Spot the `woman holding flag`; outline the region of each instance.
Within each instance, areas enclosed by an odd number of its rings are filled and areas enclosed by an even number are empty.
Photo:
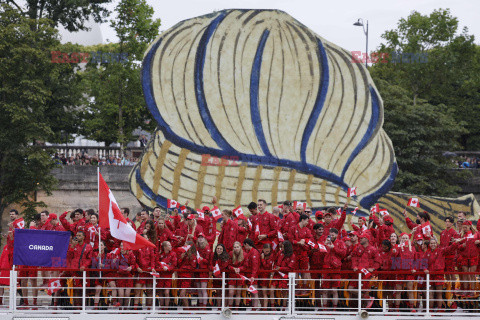
[[[222,272],[227,272],[229,268],[230,264],[230,257],[226,250],[225,246],[219,242],[216,247],[210,265],[214,279],[213,282],[213,286],[220,294],[217,294],[217,299],[221,298],[221,290],[222,285],[221,280],[217,279],[222,277]],[[228,278],[229,276],[227,273],[226,277]]]
[[[192,279],[194,276],[194,271],[197,267],[197,250],[193,241],[187,241],[184,246],[177,249],[178,269],[186,270],[184,271],[178,272],[178,278],[177,285],[180,289],[179,298],[181,299],[180,305],[183,305],[184,307],[188,307],[188,301],[186,295],[186,291],[193,288],[192,283],[193,285]]]
[[[161,245],[161,251],[157,254],[156,258],[155,269],[151,272],[155,274],[157,269],[159,271],[157,283],[156,284],[157,288],[163,288],[164,293],[164,297],[160,299],[160,307],[164,307],[168,308],[169,304],[170,290],[172,286],[172,277],[174,270],[177,266],[177,257],[176,253],[172,249],[172,244],[168,241],[164,241]]]

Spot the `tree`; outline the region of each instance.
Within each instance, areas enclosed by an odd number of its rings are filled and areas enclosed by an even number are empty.
[[[147,5],[145,0],[121,0],[115,10],[119,14],[111,23],[119,39],[119,43],[100,46],[95,47],[99,50],[116,53],[122,56],[128,56],[128,60],[114,63],[89,64],[85,73],[86,85],[91,101],[84,110],[84,120],[81,132],[86,136],[98,141],[103,141],[108,145],[113,142],[119,142],[122,147],[133,138],[131,133],[139,127],[149,130],[154,130],[154,124],[145,104],[142,91],[140,74],[141,70],[140,62],[147,47],[157,36],[161,20],[152,20],[153,9]]]
[[[45,0],[27,0],[23,1],[13,0],[6,0],[6,3],[20,11],[24,16],[36,21],[42,19],[48,19],[53,22],[55,27],[61,25],[71,32],[82,30],[86,30],[85,21],[91,18],[98,23],[104,22],[109,13],[104,5],[109,3],[113,0],[71,0],[67,1]],[[31,24],[31,27],[36,28],[38,24]]]
[[[385,119],[384,128],[392,141],[400,170],[396,178],[393,190],[406,193],[443,196],[454,196],[459,191],[459,187],[452,183],[457,177],[455,172],[450,169],[457,166],[442,155],[444,150],[456,150],[458,146],[458,138],[464,131],[462,125],[455,121],[452,111],[446,105],[432,105],[418,98],[416,105],[407,90],[398,85],[393,85],[383,80],[377,80],[376,85],[380,92],[384,103],[384,113]]]
[[[43,19],[35,20],[25,17],[17,10],[3,3],[0,7],[0,122],[2,126],[0,133],[0,215],[9,204],[18,203],[30,210],[41,204],[32,199],[35,192],[41,190],[50,192],[54,186],[55,181],[50,172],[54,164],[49,153],[43,150],[42,141],[57,142],[60,138],[59,130],[63,130],[67,135],[75,130],[75,109],[79,104],[82,96],[79,89],[79,81],[72,64],[56,64],[51,62],[51,51],[60,48],[59,36],[51,21]]]
[[[467,130],[458,137],[461,147],[474,150],[480,147],[480,129],[476,122],[480,115],[480,51],[474,42],[474,35],[469,35],[466,27],[459,33],[458,19],[452,16],[449,9],[434,10],[430,15],[423,15],[414,11],[405,19],[400,19],[396,29],[386,31],[381,37],[387,41],[380,46],[379,51],[388,53],[392,56],[396,53],[419,55],[426,54],[428,60],[425,64],[418,61],[390,62],[386,64],[378,64],[370,69],[373,79],[382,79],[404,88],[416,104],[418,99],[422,99],[433,105],[447,105],[449,111],[453,112],[454,119],[465,126]]]

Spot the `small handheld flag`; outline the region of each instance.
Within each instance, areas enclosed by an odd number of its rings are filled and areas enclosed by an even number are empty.
[[[221,213],[220,209],[216,206],[215,205],[211,211],[210,211],[215,221],[218,221],[221,217]]]
[[[176,200],[168,199],[167,200],[167,208],[169,209],[174,208],[178,208],[179,206],[178,202]]]
[[[410,198],[408,202],[407,206],[418,207],[420,207],[418,198]]]
[[[258,293],[258,290],[252,285],[250,285],[248,289],[249,292],[254,294]]]
[[[51,279],[48,284],[47,293],[49,295],[53,295],[53,294],[61,289],[61,283],[59,278],[55,279]]]
[[[218,278],[219,276],[220,278],[221,274],[220,268],[217,262],[214,267],[213,272],[214,276]]]
[[[351,197],[357,195],[356,192],[356,187],[351,187],[353,188],[348,188],[347,195],[347,197]]]

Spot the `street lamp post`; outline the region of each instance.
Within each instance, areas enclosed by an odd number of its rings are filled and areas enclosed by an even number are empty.
[[[368,56],[369,58],[368,49],[368,20],[366,20],[366,25],[365,22],[362,18],[359,18],[358,21],[353,24],[355,26],[362,26],[363,31],[366,36],[366,58],[365,65],[367,69],[368,67]]]

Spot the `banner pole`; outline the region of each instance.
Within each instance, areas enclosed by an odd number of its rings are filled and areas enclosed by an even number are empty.
[[[97,211],[99,214],[100,202],[100,182],[99,177],[100,179],[100,173],[99,166],[97,166],[97,184],[98,202],[98,211]],[[98,220],[99,227],[98,228],[98,233],[99,251],[99,268],[101,264],[101,234],[100,219],[100,215],[98,215],[99,219]]]

